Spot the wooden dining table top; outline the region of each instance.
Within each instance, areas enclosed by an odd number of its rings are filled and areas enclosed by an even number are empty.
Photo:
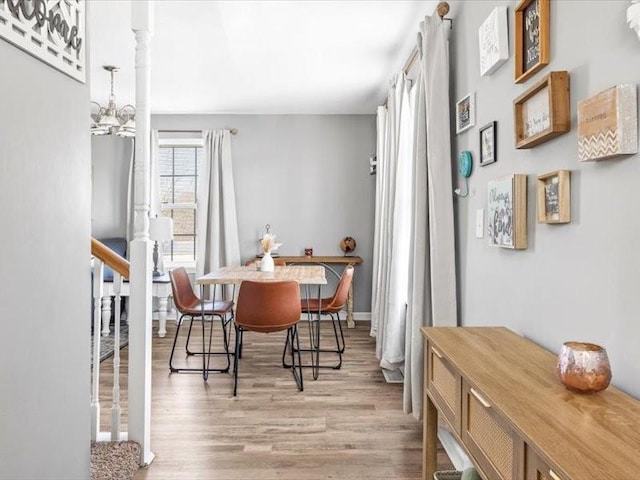
[[[255,265],[249,266],[232,266],[222,267],[196,279],[196,284],[204,285],[227,284],[239,284],[246,280],[267,282],[272,281],[295,281],[302,285],[323,285],[327,284],[324,266],[314,265],[276,266],[274,272],[266,272],[258,271]]]

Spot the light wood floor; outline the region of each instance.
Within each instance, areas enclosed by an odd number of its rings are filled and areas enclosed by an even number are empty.
[[[240,376],[238,397],[232,398],[232,374],[212,373],[206,383],[198,374],[169,374],[168,360],[176,326],[170,321],[167,337],[160,339],[154,334],[153,355],[152,450],[157,457],[150,466],[137,472],[136,480],[200,479],[205,480],[287,480],[360,479],[411,480],[421,478],[422,427],[420,422],[402,412],[402,384],[385,384],[375,357],[375,340],[369,336],[369,325],[365,323],[345,332],[347,347],[342,370],[321,370],[319,379],[314,381],[310,369],[305,369],[304,392],[298,392],[290,370],[280,367],[284,334],[267,334],[245,333],[245,346],[239,368]],[[112,360],[107,360],[101,364],[102,422],[105,430],[108,420]],[[124,378],[122,382],[125,430],[126,426],[126,349],[122,349]],[[186,362],[182,331],[176,363]],[[438,458],[442,468],[451,468],[445,453],[441,451]],[[323,322],[324,332],[329,333],[330,324]],[[189,364],[198,365],[196,357],[190,357]],[[328,354],[323,361],[331,361],[334,357]]]

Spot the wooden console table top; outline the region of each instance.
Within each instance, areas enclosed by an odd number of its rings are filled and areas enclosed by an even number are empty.
[[[444,355],[471,385],[481,390],[488,401],[498,409],[505,419],[525,442],[558,466],[566,477],[572,479],[617,479],[634,478],[640,474],[640,402],[612,386],[600,393],[589,395],[574,393],[565,388],[556,374],[556,355],[505,328],[497,327],[424,327],[421,332]]]
[[[337,264],[353,264],[357,265],[363,262],[362,258],[358,256],[279,256],[274,258],[282,259],[288,263],[314,263]]]

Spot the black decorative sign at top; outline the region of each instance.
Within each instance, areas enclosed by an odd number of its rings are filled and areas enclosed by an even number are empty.
[[[535,66],[540,60],[540,21],[539,0],[533,0],[524,10],[524,20],[523,39],[524,49],[523,70],[526,71]]]

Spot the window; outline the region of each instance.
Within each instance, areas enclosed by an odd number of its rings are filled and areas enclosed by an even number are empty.
[[[194,262],[196,258],[196,244],[197,178],[201,167],[202,149],[201,141],[197,140],[173,142],[166,140],[161,140],[158,150],[162,215],[173,218],[174,240],[163,243],[163,255],[165,261],[180,262]]]

